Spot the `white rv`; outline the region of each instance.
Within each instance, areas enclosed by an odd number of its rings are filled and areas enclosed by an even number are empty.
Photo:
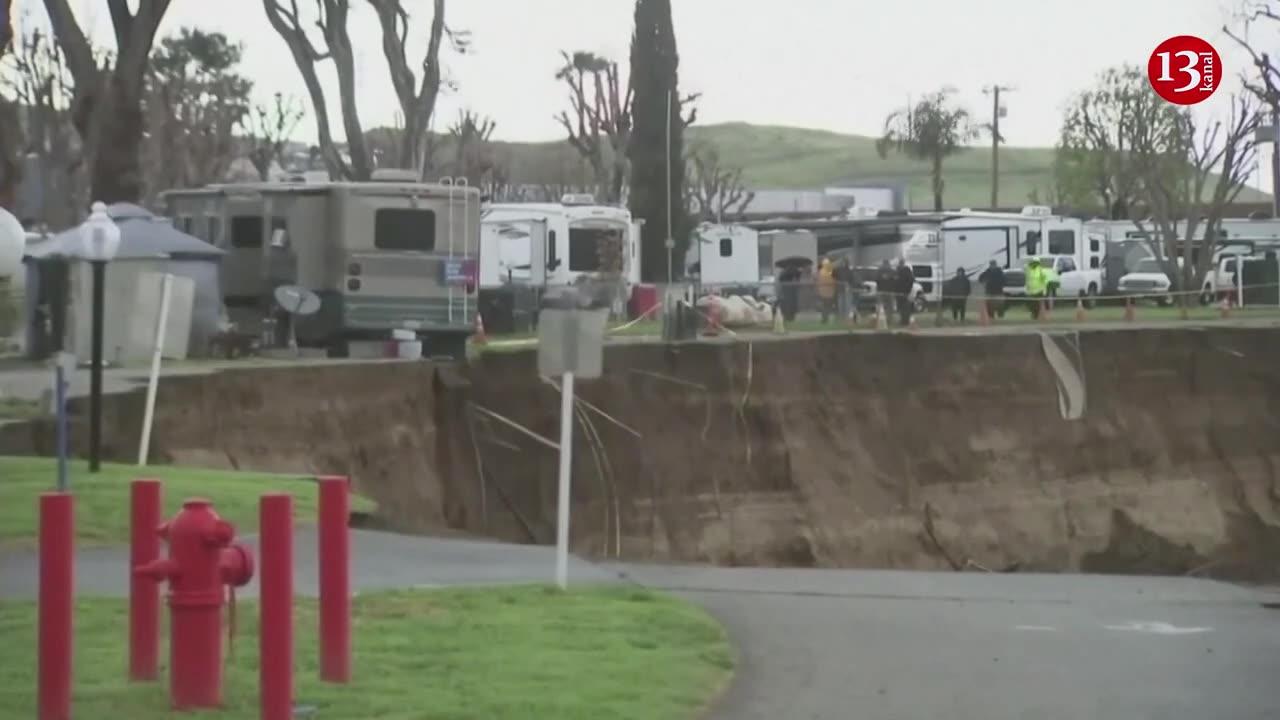
[[[628,288],[640,282],[639,228],[643,221],[633,220],[629,211],[621,207],[596,204],[591,195],[566,195],[560,203],[493,203],[485,208],[482,219],[480,287],[490,288],[513,282],[542,286],[571,284],[584,275],[619,274]]]
[[[1031,258],[1040,258],[1051,265],[1059,275],[1059,297],[1095,297],[1102,291],[1102,262],[1105,250],[1105,238],[1101,234],[1088,232],[1083,221],[1075,218],[1053,215],[1050,207],[1028,206],[1018,213],[974,212],[963,210],[945,219],[936,261],[937,275],[947,280],[961,267],[971,279],[976,278],[993,260],[1006,271],[1007,292],[1015,296],[1024,282],[1024,267]]]

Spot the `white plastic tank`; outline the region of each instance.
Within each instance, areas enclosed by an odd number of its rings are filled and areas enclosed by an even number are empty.
[[[22,258],[25,252],[26,234],[23,227],[14,215],[0,207],[0,279],[10,278],[19,273],[22,267]]]

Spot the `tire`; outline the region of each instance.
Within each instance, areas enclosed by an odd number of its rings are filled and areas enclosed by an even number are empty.
[[[922,314],[928,309],[923,294],[917,294],[912,301],[913,312],[917,314]]]
[[[1209,306],[1213,301],[1213,293],[1210,287],[1206,285],[1203,289],[1199,297],[1199,303],[1203,306]]]
[[[1082,294],[1082,298],[1084,306],[1089,309],[1095,308],[1097,304],[1098,286],[1094,283],[1090,283],[1087,288]]]

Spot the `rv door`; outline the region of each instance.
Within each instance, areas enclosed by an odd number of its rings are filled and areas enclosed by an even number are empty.
[[[547,281],[547,270],[546,265],[547,257],[548,224],[546,218],[528,220],[529,233],[530,283],[535,286],[544,286]]]
[[[635,220],[630,223],[630,233],[625,254],[624,265],[624,276],[633,286],[640,283],[640,261],[638,252],[641,242],[644,220]]]

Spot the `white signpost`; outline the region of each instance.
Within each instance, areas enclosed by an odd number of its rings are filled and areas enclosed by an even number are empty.
[[[592,379],[602,374],[604,340],[608,314],[607,309],[586,308],[587,298],[570,289],[559,296],[546,299],[539,316],[539,341],[538,364],[540,373],[548,377],[561,376],[561,404],[557,512],[556,584],[563,590],[567,587],[568,554],[571,492],[572,445],[575,378]]]

